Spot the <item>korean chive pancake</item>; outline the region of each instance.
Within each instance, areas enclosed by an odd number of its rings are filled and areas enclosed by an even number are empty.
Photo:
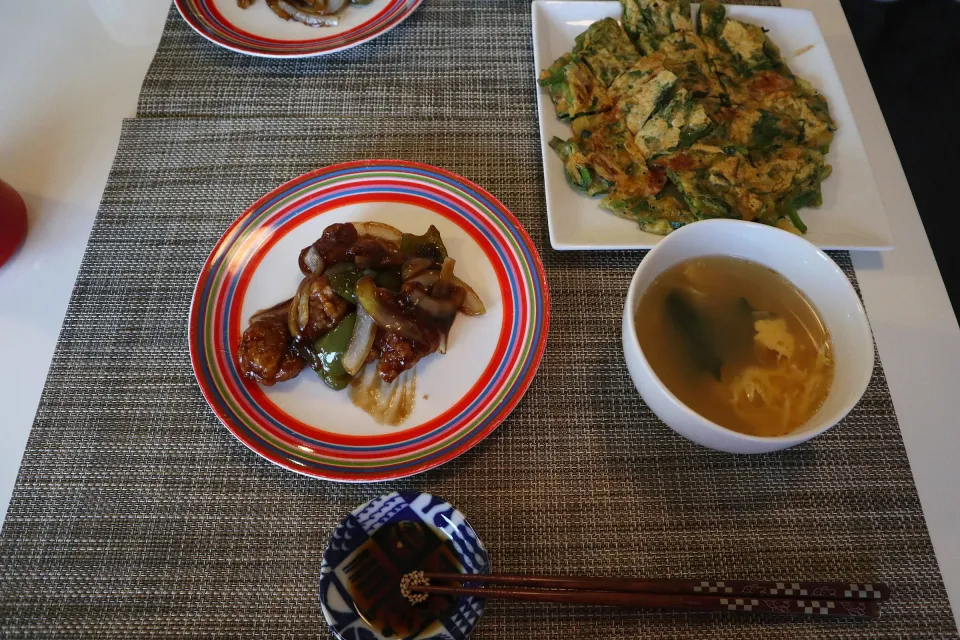
[[[659,235],[665,235],[697,219],[685,204],[671,195],[663,195],[659,197],[625,196],[618,191],[609,195],[601,201],[601,206],[620,217],[636,222],[641,230]]]
[[[612,181],[607,180],[598,174],[594,169],[586,151],[575,138],[567,140],[554,136],[550,142],[550,146],[557,154],[563,163],[566,177],[570,185],[590,196],[607,193],[615,186]]]
[[[626,194],[641,195],[654,195],[663,187],[663,172],[649,172],[644,157],[633,142],[633,134],[626,129],[624,123],[610,112],[577,117],[572,124],[575,136],[567,141],[555,137],[551,145],[564,162],[568,181],[576,188],[590,195],[606,193],[614,189]]]
[[[777,113],[761,109],[751,105],[737,105],[721,108],[710,115],[715,125],[703,142],[725,148],[732,147],[743,153],[755,152],[762,155],[785,146],[800,145],[805,136],[804,132],[799,123]]]
[[[701,5],[698,16],[698,32],[708,47],[709,55],[722,78],[727,77],[736,80],[765,69],[771,69],[783,66],[778,47],[767,36],[766,32],[759,26],[738,21],[727,17],[725,6],[709,0]]]
[[[773,224],[777,220],[776,201],[768,194],[759,194],[750,189],[745,179],[753,169],[746,157],[736,152],[725,152],[719,148],[702,145],[696,145],[690,149],[669,156],[663,163],[670,181],[678,188],[691,210],[698,219],[713,218],[729,218],[764,221]]]
[[[664,67],[676,75],[681,86],[685,87],[696,98],[708,98],[719,99],[724,93],[723,88],[712,69],[704,42],[693,31],[679,31],[669,35],[662,40],[656,53],[648,57],[659,59]]]
[[[649,67],[644,59],[644,64],[639,64],[618,78],[610,88],[610,92],[616,101],[616,110],[628,129],[636,135],[660,105],[664,98],[677,82],[677,75],[657,65]]]
[[[663,173],[653,174],[649,171],[643,155],[634,141],[634,136],[613,112],[606,112],[577,118],[571,124],[578,144],[585,152],[592,169],[609,182],[620,192],[641,195],[655,195],[663,186]]]
[[[820,184],[830,173],[830,166],[824,164],[822,155],[817,150],[801,147],[789,147],[781,149],[766,157],[752,160],[731,149],[723,149],[695,143],[690,149],[666,157],[662,163],[672,184],[677,186],[696,218],[728,217],[777,225],[782,218],[801,231],[805,229],[795,210],[803,206],[819,206],[822,202]]]
[[[646,158],[651,159],[690,145],[705,134],[712,124],[702,105],[692,99],[685,88],[681,87],[674,91],[673,96],[658,110],[652,115],[636,134],[635,141],[636,145]]]
[[[609,17],[595,22],[576,38],[571,51],[541,73],[539,83],[548,90],[559,117],[568,121],[574,133],[568,140],[556,137],[549,144],[562,160],[568,183],[589,196],[604,196],[599,207],[636,223],[647,232],[663,234],[701,218],[728,217],[761,222],[801,233],[807,230],[797,210],[822,204],[821,184],[832,172],[825,160],[836,129],[825,98],[788,68],[777,46],[761,26],[730,18],[724,6],[712,0],[702,3],[695,23],[687,0],[621,0],[621,22]]]
[[[731,104],[744,106],[750,110],[762,110],[789,119],[793,123],[780,129],[795,131],[796,143],[817,148],[829,148],[836,127],[830,115],[826,100],[806,81],[794,75],[783,61],[778,48],[760,27],[728,18],[724,6],[709,0],[702,5],[699,15],[699,29],[714,68]]]
[[[657,50],[662,39],[677,31],[693,31],[690,0],[620,0],[622,11],[622,18],[624,29],[643,53],[650,54]]]
[[[540,75],[539,84],[548,90],[559,117],[570,119],[579,116],[609,109],[612,103],[602,83],[585,64],[574,59],[571,54],[566,54]]]
[[[585,63],[605,87],[609,87],[614,80],[636,63],[640,55],[618,22],[613,18],[606,18],[592,24],[586,31],[576,38],[576,43],[572,53],[573,57]]]
[[[774,71],[762,71],[747,83],[747,90],[759,108],[776,115],[792,123],[783,129],[796,129],[797,144],[827,151],[837,128],[830,114],[826,99],[801,78],[790,77]]]

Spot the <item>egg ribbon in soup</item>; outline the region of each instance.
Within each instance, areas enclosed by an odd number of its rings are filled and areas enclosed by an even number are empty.
[[[829,335],[813,306],[800,291],[778,273],[750,261],[724,256],[705,256],[686,261],[668,269],[653,282],[640,300],[634,326],[643,352],[657,376],[679,400],[704,417],[728,429],[755,436],[772,437],[788,434],[808,422],[821,406],[831,387],[834,366]]]

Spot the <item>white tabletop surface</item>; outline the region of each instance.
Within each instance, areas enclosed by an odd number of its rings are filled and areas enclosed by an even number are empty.
[[[0,2],[0,176],[20,191],[28,205],[30,228],[26,243],[0,273],[0,443],[0,516],[5,514],[70,295],[118,141],[122,118],[134,116],[140,85],[157,46],[170,0],[76,0],[57,3],[57,11],[37,11],[34,3]],[[784,0],[783,5],[814,10],[835,60],[862,135],[895,238],[896,250],[885,254],[853,254],[859,282],[889,384],[921,501],[956,619],[960,619],[960,401],[956,381],[960,376],[960,333],[908,185],[838,0]]]

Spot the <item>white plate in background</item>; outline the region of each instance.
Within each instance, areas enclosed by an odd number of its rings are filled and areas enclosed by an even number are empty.
[[[762,6],[726,5],[729,17],[766,27],[791,69],[809,82],[826,97],[838,129],[825,161],[833,166],[833,174],[822,184],[823,204],[820,208],[804,208],[799,212],[808,228],[807,239],[822,249],[888,250],[893,248],[893,240],[882,201],[848,102],[829,51],[813,13],[805,10]],[[566,139],[572,136],[569,124],[559,119],[546,90],[538,87],[538,111],[544,171],[546,204],[551,245],[559,250],[641,249],[653,247],[663,237],[641,231],[634,222],[620,218],[599,207],[600,197],[592,198],[575,190],[567,183],[561,161],[548,144],[553,135]],[[584,0],[538,0],[532,3],[532,24],[536,74],[573,48],[574,38],[596,21],[608,17],[621,18],[620,2]],[[793,53],[811,45],[809,49],[799,55]]]
[[[273,13],[264,0],[256,0],[246,9],[240,8],[236,0],[174,0],[184,20],[203,37],[218,45],[239,53],[262,57],[289,58],[310,57],[338,52],[366,42],[391,30],[414,12],[423,0],[372,0],[367,4],[349,4],[337,14],[341,22],[336,26],[315,28],[293,20],[286,21]]]

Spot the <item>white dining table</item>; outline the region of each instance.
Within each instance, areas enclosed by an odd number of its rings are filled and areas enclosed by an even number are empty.
[[[134,116],[140,86],[159,42],[171,0],[75,0],[39,11],[35,2],[0,2],[0,177],[20,191],[27,202],[30,228],[25,243],[0,273],[0,519],[6,512],[73,286],[118,143],[122,119]],[[861,133],[895,239],[895,250],[883,253],[853,253],[853,261],[896,410],[915,481],[956,620],[960,618],[960,396],[960,331],[908,184],[849,27],[838,0],[782,0],[785,6],[809,9],[815,13],[837,67]]]

